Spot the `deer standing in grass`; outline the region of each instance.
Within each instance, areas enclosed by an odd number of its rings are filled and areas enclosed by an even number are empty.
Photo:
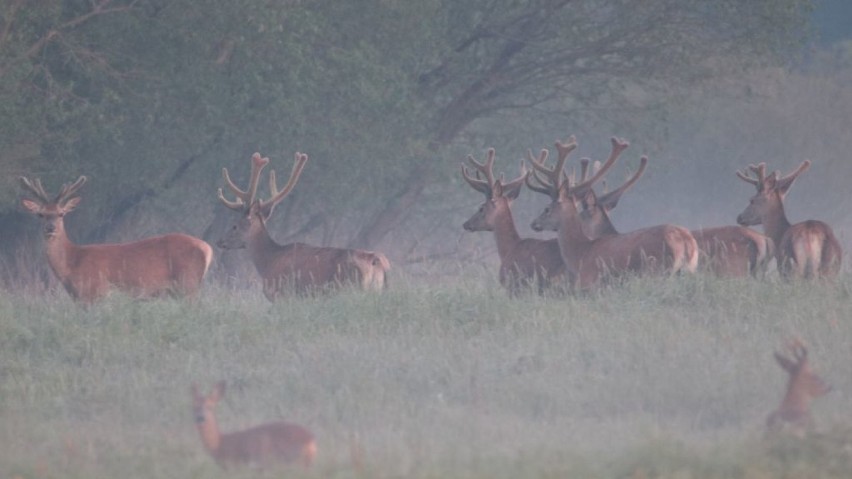
[[[468,156],[468,160],[476,171],[475,176],[462,164],[462,176],[473,189],[485,195],[485,201],[474,215],[464,223],[463,228],[468,231],[493,231],[501,263],[499,273],[500,283],[513,295],[531,286],[536,286],[540,295],[549,288],[568,285],[565,268],[556,239],[544,240],[532,238],[521,239],[518,233],[511,213],[511,204],[518,196],[528,174],[522,164],[522,174],[514,180],[504,183],[502,178],[494,180],[493,169],[495,149],[488,150],[485,162],[480,164],[472,156]]]
[[[764,274],[770,261],[774,256],[774,243],[769,237],[742,226],[723,226],[689,231],[697,243],[699,254],[699,263],[707,270],[721,277],[731,277],[756,276]],[[623,193],[632,187],[645,171],[648,158],[642,157],[638,170],[618,188],[599,196],[591,189],[580,201],[582,208],[580,216],[585,234],[592,239],[611,234],[619,234],[610,219],[609,214],[617,205]],[[585,180],[589,169],[589,160],[585,158],[581,160],[581,181]],[[655,229],[643,230],[647,234],[653,234]]]
[[[72,298],[88,305],[106,295],[112,288],[137,297],[155,297],[167,294],[182,296],[194,296],[198,293],[204,276],[212,260],[213,255],[211,246],[200,239],[183,234],[169,234],[127,243],[107,244],[76,245],[67,236],[64,225],[64,216],[79,204],[80,198],[77,193],[87,180],[85,176],[81,176],[72,184],[64,184],[58,194],[51,200],[38,179],[30,180],[24,177],[20,178],[23,188],[35,196],[34,200],[22,199],[21,203],[24,209],[42,219],[45,247],[49,265],[66,290]]]
[[[554,168],[549,168],[544,164],[548,155],[547,150],[543,150],[538,160],[533,159],[534,174],[528,177],[527,184],[532,190],[548,195],[552,202],[531,225],[535,231],[553,230],[558,232],[558,241],[563,259],[568,270],[574,274],[575,287],[580,291],[599,286],[604,277],[621,275],[625,273],[675,273],[681,271],[694,272],[697,266],[697,244],[687,229],[671,225],[662,225],[624,234],[611,234],[592,239],[584,232],[578,204],[591,198],[591,188],[612,166],[627,146],[626,142],[613,137],[611,155],[592,177],[572,185],[564,171],[564,165],[568,156],[578,145],[572,136],[567,143],[557,142],[558,159]]]
[[[312,433],[301,425],[285,422],[276,422],[266,423],[243,430],[227,433],[220,433],[215,414],[215,408],[224,395],[225,383],[220,381],[208,395],[202,395],[195,384],[192,385],[193,412],[198,432],[205,448],[221,467],[226,468],[232,465],[250,465],[262,467],[278,464],[299,463],[308,468],[315,458],[317,449],[316,442]]]
[[[241,216],[217,245],[225,249],[247,248],[252,261],[263,281],[263,292],[270,301],[274,301],[279,294],[291,289],[299,293],[311,293],[348,283],[355,283],[363,289],[380,291],[386,287],[387,273],[391,265],[382,253],[361,250],[311,246],[303,243],[278,244],[270,237],[266,224],[275,206],[289,194],[295,185],[308,159],[308,155],[296,153],[295,163],[289,180],[283,189],[278,189],[274,169],[269,174],[270,200],[261,200],[256,197],[258,184],[262,170],[270,160],[256,153],[252,156],[249,186],[245,191],[236,186],[230,179],[227,169],[222,169],[226,186],[237,196],[235,201],[226,200],[221,187],[218,192],[219,199],[229,208],[239,212]]]
[[[765,163],[748,166],[754,177],[745,172],[737,171],[737,176],[744,181],[755,186],[758,192],[751,198],[748,207],[736,218],[739,224],[745,226],[762,224],[766,235],[772,238],[776,246],[776,257],[779,273],[785,278],[831,278],[836,276],[840,270],[842,259],[842,249],[830,226],[821,221],[809,220],[794,224],[789,223],[785,213],[783,199],[797,177],[809,168],[811,161],[805,160],[797,169],[788,175],[780,177],[777,171],[767,176]]]
[[[832,388],[823,379],[813,372],[808,363],[808,351],[800,339],[796,338],[788,341],[787,348],[791,358],[779,352],[774,353],[775,358],[778,363],[789,375],[786,392],[779,407],[767,417],[767,433],[772,434],[783,431],[791,432],[797,435],[803,435],[813,428],[813,421],[810,411],[810,404],[812,400],[829,392]]]

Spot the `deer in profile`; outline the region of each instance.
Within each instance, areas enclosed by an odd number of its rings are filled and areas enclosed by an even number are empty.
[[[754,178],[747,172],[736,171],[737,176],[744,181],[755,186],[757,191],[746,208],[737,218],[738,224],[745,226],[762,224],[766,235],[772,238],[776,246],[776,259],[779,272],[783,278],[831,278],[836,276],[840,270],[842,259],[842,249],[830,226],[823,222],[815,220],[808,220],[791,225],[785,214],[783,200],[796,178],[810,167],[810,160],[805,160],[796,170],[782,178],[777,171],[767,176],[765,163],[749,166]]]
[[[813,421],[810,411],[810,404],[812,400],[824,395],[830,391],[831,387],[809,367],[808,352],[800,338],[794,338],[787,343],[786,348],[789,356],[777,351],[774,354],[776,361],[789,375],[785,394],[779,407],[768,416],[766,424],[767,428],[767,434],[773,434],[784,431],[790,432],[801,436],[813,429]]]
[[[690,231],[697,243],[699,255],[699,266],[721,277],[759,276],[765,273],[770,261],[774,256],[774,243],[770,238],[746,227],[733,225],[699,229]],[[638,170],[618,188],[598,196],[592,189],[580,201],[583,210],[580,215],[586,235],[593,238],[611,234],[619,234],[610,219],[609,214],[617,205],[623,193],[630,189],[643,174],[647,166],[647,158],[642,156]],[[585,179],[588,173],[590,160],[584,157],[581,161],[581,181]],[[645,234],[655,234],[655,228],[641,230]],[[691,242],[684,234],[684,242]]]
[[[499,281],[513,295],[531,286],[536,286],[539,295],[552,287],[567,286],[566,272],[556,239],[545,240],[533,238],[522,239],[518,233],[511,213],[511,204],[518,196],[528,174],[522,163],[522,172],[518,178],[504,183],[502,178],[495,180],[493,170],[495,151],[492,147],[487,153],[486,160],[481,164],[469,155],[468,160],[475,171],[475,175],[463,165],[461,169],[463,178],[472,188],[485,195],[485,201],[474,215],[463,224],[464,229],[471,232],[482,231],[493,231],[500,260]]]
[[[317,451],[316,441],[312,433],[301,425],[281,421],[266,423],[242,430],[223,434],[219,429],[214,410],[225,393],[225,382],[219,382],[208,395],[204,395],[199,392],[197,385],[193,384],[191,390],[195,423],[204,447],[220,466],[224,468],[236,465],[248,465],[260,467],[297,463],[307,467],[311,466]]]
[[[65,184],[52,200],[44,189],[39,179],[20,178],[23,188],[33,195],[36,199],[22,199],[21,203],[24,209],[42,219],[42,229],[48,262],[52,270],[72,298],[85,304],[90,304],[106,295],[110,290],[115,289],[140,298],[161,296],[166,294],[178,296],[196,296],[213,257],[212,247],[202,240],[185,234],[168,234],[126,243],[106,244],[76,245],[68,238],[64,225],[64,216],[74,210],[81,200],[77,193],[88,179],[81,175],[73,184]]]
[[[591,188],[612,166],[627,146],[626,142],[613,137],[610,156],[597,172],[590,177],[573,185],[564,171],[564,165],[568,156],[578,145],[572,136],[567,143],[557,142],[558,159],[554,168],[547,167],[544,162],[548,155],[543,151],[538,160],[533,160],[534,174],[528,177],[527,186],[550,197],[552,202],[531,225],[535,231],[552,230],[558,232],[558,241],[563,259],[568,269],[575,277],[575,287],[580,290],[596,288],[605,277],[622,275],[628,273],[694,272],[697,266],[697,244],[686,229],[670,225],[663,225],[625,234],[611,234],[592,239],[586,234],[578,207],[581,203],[591,201],[592,193]]]
[[[257,198],[258,184],[262,170],[270,160],[256,152],[251,159],[251,172],[247,190],[242,190],[231,181],[227,169],[223,169],[223,177],[226,185],[236,197],[235,201],[226,200],[221,187],[218,191],[218,198],[229,208],[242,214],[217,245],[225,249],[237,249],[246,248],[263,282],[263,292],[270,301],[274,301],[278,295],[289,290],[299,293],[311,293],[348,283],[355,283],[364,290],[380,291],[386,287],[387,275],[390,265],[388,259],[381,253],[363,250],[313,246],[302,243],[278,244],[271,238],[266,224],[274,209],[293,189],[308,159],[306,154],[296,153],[294,166],[289,179],[284,188],[279,191],[274,170],[269,175],[270,198],[264,201]]]

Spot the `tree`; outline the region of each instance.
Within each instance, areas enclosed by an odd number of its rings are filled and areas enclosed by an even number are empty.
[[[662,0],[635,2],[628,0],[537,0],[531,1],[493,0],[477,2],[442,2],[432,20],[442,42],[428,50],[429,66],[415,73],[419,100],[435,106],[430,115],[430,151],[437,152],[455,140],[472,122],[509,110],[525,110],[535,115],[542,109],[555,109],[570,112],[596,106],[617,109],[628,84],[659,91],[687,82],[708,78],[732,68],[758,63],[789,60],[789,46],[801,46],[810,2],[802,0],[721,1],[717,2]],[[428,162],[418,162],[387,208],[381,211],[357,234],[355,245],[369,245],[378,242],[416,202],[428,181]]]
[[[673,88],[749,65],[785,61],[806,34],[808,0],[645,0],[496,0],[395,2],[383,0],[258,2],[251,0],[63,0],[58,2],[11,0],[0,7],[0,145],[6,214],[13,208],[18,173],[44,177],[49,189],[84,172],[92,177],[70,232],[83,242],[121,237],[119,224],[147,207],[158,220],[141,228],[137,219],[133,235],[177,228],[198,234],[212,222],[221,166],[240,172],[254,150],[269,155],[277,169],[287,169],[294,150],[306,151],[312,157],[298,188],[278,215],[302,235],[323,228],[321,243],[345,241],[352,246],[375,247],[422,202],[424,190],[454,172],[455,146],[471,146],[463,135],[507,115],[533,130],[542,115],[616,119],[636,90],[665,99]],[[553,126],[545,126],[537,138],[492,138],[535,146],[539,140],[553,141]]]

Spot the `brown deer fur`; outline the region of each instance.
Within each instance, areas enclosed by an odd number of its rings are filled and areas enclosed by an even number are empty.
[[[532,176],[539,184],[527,183],[530,188],[550,196],[552,202],[532,224],[533,229],[540,231],[547,229],[557,231],[561,253],[566,266],[575,275],[575,287],[581,290],[596,287],[605,277],[630,272],[636,273],[694,271],[697,265],[697,246],[691,236],[682,228],[671,226],[660,228],[656,236],[647,236],[643,234],[609,235],[591,239],[585,234],[577,205],[582,199],[587,199],[592,185],[610,168],[627,145],[616,138],[612,138],[612,151],[608,160],[591,178],[574,185],[564,176],[563,167],[568,155],[577,146],[573,136],[568,143],[557,142],[559,157],[555,169],[548,168],[540,161],[532,162],[537,174]]]
[[[276,204],[290,193],[308,159],[307,155],[297,153],[294,167],[285,189],[278,190],[274,171],[270,172],[269,181],[271,196],[269,200],[256,199],[257,187],[261,172],[269,161],[256,152],[252,157],[251,174],[249,188],[245,191],[238,188],[230,179],[226,168],[222,170],[227,187],[238,197],[236,201],[226,200],[220,188],[218,197],[228,207],[240,212],[241,216],[217,245],[226,249],[247,248],[252,261],[263,281],[263,293],[271,301],[284,292],[311,293],[348,283],[356,284],[365,290],[383,290],[387,284],[387,273],[390,268],[390,262],[383,254],[370,251],[312,246],[304,243],[278,244],[270,237],[266,224]]]
[[[495,149],[488,149],[486,162],[478,163],[472,156],[468,156],[468,160],[476,171],[475,177],[462,165],[462,176],[472,188],[484,194],[485,200],[476,213],[463,224],[463,228],[468,231],[493,231],[501,264],[499,274],[500,283],[513,295],[525,289],[535,285],[540,295],[550,288],[564,287],[568,285],[567,275],[556,238],[545,240],[533,238],[521,238],[517,231],[511,212],[511,204],[518,196],[526,178],[527,174],[522,162],[522,175],[516,179],[504,184],[502,178],[494,180],[493,169]],[[480,173],[484,175],[485,179],[480,179]]]
[[[700,267],[721,277],[730,277],[757,276],[765,273],[770,260],[774,255],[774,244],[770,238],[750,229],[740,226],[722,226],[718,227],[695,230],[689,232],[697,243],[699,255],[698,259]],[[609,214],[617,205],[623,193],[632,187],[646,169],[647,161],[641,161],[638,170],[621,186],[598,197],[592,189],[580,202],[583,208],[580,216],[585,234],[593,239],[606,235],[619,234],[610,219]],[[582,179],[585,179],[589,166],[589,160],[584,158],[581,162]],[[636,232],[642,234],[659,234],[658,227],[651,227]],[[692,243],[684,233],[684,242]],[[690,251],[688,246],[684,251]]]
[[[785,215],[783,200],[796,178],[810,167],[810,161],[806,160],[795,171],[781,178],[777,171],[767,176],[765,163],[748,167],[756,176],[751,176],[746,172],[737,171],[738,178],[755,186],[757,191],[746,208],[736,219],[739,224],[745,226],[762,224],[766,235],[772,238],[776,246],[776,259],[779,272],[784,278],[832,278],[838,274],[842,260],[842,249],[830,226],[821,221],[809,220],[794,224],[790,223]]]
[[[780,352],[773,353],[778,363],[789,375],[785,394],[779,407],[767,417],[767,433],[786,431],[801,435],[813,428],[813,421],[810,411],[810,404],[812,400],[829,392],[831,388],[824,380],[812,371],[808,363],[807,350],[800,339],[793,339],[787,343],[787,351],[791,357],[786,356]]]
[[[87,179],[83,175],[73,184],[64,184],[60,193],[51,201],[37,178],[32,181],[21,177],[22,186],[36,196],[36,200],[22,199],[22,206],[29,212],[42,218],[45,247],[49,265],[68,293],[74,299],[87,304],[105,296],[112,288],[137,297],[154,297],[167,294],[183,296],[195,296],[200,289],[203,278],[212,260],[212,248],[205,242],[197,238],[183,234],[171,234],[153,237],[129,243],[76,245],[68,237],[64,227],[64,216],[79,204],[80,197],[74,196]]]
[[[313,434],[303,426],[286,422],[276,422],[266,423],[243,430],[227,433],[220,433],[214,410],[220,399],[224,396],[225,386],[224,382],[220,382],[208,395],[202,395],[195,384],[192,388],[193,412],[198,432],[204,447],[222,468],[234,465],[249,465],[265,467],[277,464],[299,463],[307,468],[311,465],[315,457],[317,449]]]

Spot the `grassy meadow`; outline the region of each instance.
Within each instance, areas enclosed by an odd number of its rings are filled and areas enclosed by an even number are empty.
[[[48,294],[0,293],[0,478],[182,478],[253,477],[572,478],[788,478],[847,477],[852,473],[852,373],[851,279],[828,285],[690,277],[634,280],[617,289],[585,297],[507,297],[496,283],[494,271],[473,268],[452,276],[395,272],[391,289],[380,295],[347,290],[334,295],[266,302],[259,290],[230,291],[208,286],[199,301],[135,301],[116,295],[88,309],[76,306],[62,290]],[[190,412],[190,384],[209,390],[218,379],[228,384],[217,414],[223,433],[281,418],[303,424],[316,433],[319,449],[315,468],[280,471],[221,470],[202,448]],[[817,433],[807,438],[763,439],[764,418],[778,405],[787,379],[771,355],[790,335],[800,335],[809,346],[812,365],[835,389],[813,404]]]

